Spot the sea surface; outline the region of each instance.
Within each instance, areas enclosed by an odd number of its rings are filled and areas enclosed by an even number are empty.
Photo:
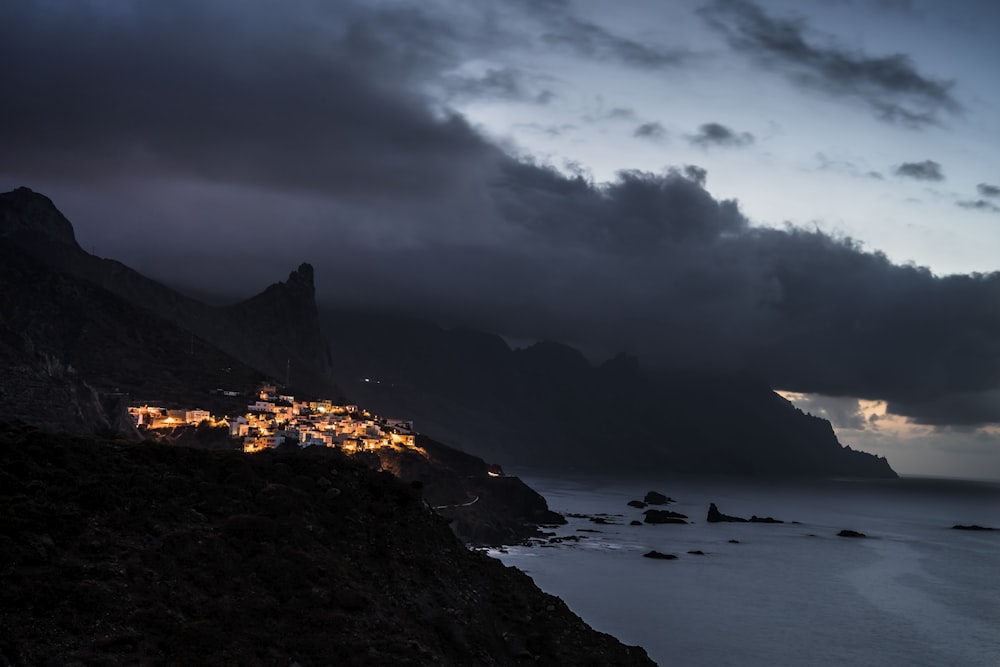
[[[950,529],[953,524],[976,524],[1000,528],[1000,483],[912,477],[897,480],[747,481],[730,478],[656,478],[604,480],[593,477],[553,477],[521,475],[527,483],[546,497],[551,508],[565,514],[606,515],[607,525],[576,517],[555,531],[559,537],[577,536],[581,539],[494,551],[490,554],[528,573],[541,589],[560,597],[592,627],[644,648],[661,665],[707,666],[852,665],[1000,666],[1000,530],[977,532]],[[653,489],[677,500],[664,508],[688,515],[692,525],[628,525],[643,512],[626,505]],[[730,516],[774,516],[784,524],[706,523],[709,502]],[[641,557],[651,549],[679,556],[672,562]],[[842,528],[866,533],[865,540],[837,537]]]

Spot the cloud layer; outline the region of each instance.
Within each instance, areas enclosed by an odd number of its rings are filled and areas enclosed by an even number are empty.
[[[881,120],[917,128],[940,123],[944,116],[960,113],[961,108],[952,91],[954,83],[933,78],[920,72],[910,57],[904,54],[875,56],[851,49],[814,33],[804,21],[776,18],[748,0],[716,0],[701,11],[708,24],[724,34],[732,48],[749,56],[764,67],[784,74],[795,84],[833,96],[857,100],[869,107]]]
[[[179,264],[195,246],[213,268],[244,284],[275,279],[271,266],[315,263],[322,298],[426,315],[446,323],[480,326],[517,339],[551,338],[576,343],[597,355],[628,351],[661,368],[697,367],[758,374],[784,390],[886,399],[893,411],[931,424],[979,424],[1000,418],[1000,274],[940,277],[815,230],[755,228],[733,201],[717,200],[704,189],[707,171],[692,165],[659,173],[628,171],[601,185],[507,153],[424,92],[454,73],[462,39],[476,26],[427,10],[313,5],[308,15],[278,11],[271,3],[229,5],[242,22],[220,22],[219,6],[194,1],[108,13],[98,5],[76,4],[45,12],[24,2],[8,10],[0,29],[0,62],[19,64],[4,82],[12,95],[0,107],[1,174],[30,186],[43,182],[69,191],[115,191],[118,199],[77,198],[87,205],[65,213],[94,221],[134,257],[160,267],[174,282],[195,281],[209,269]],[[917,112],[948,110],[947,88],[923,87],[900,62],[881,71],[860,57],[846,60],[838,85],[866,96],[877,89]],[[723,3],[715,12],[736,22],[739,38],[768,44],[774,30],[785,36],[788,53],[800,49],[812,74],[832,77],[845,54],[803,43],[800,26],[776,23],[745,3]],[[710,122],[692,139],[709,145],[746,145],[753,137]],[[622,59],[623,51],[572,22],[562,31],[595,52]],[[899,165],[901,175],[938,181],[940,166],[929,161]],[[483,83],[489,90],[517,90],[518,80],[500,73]]]

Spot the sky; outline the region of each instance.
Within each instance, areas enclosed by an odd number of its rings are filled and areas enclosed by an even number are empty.
[[[557,340],[580,346],[595,362],[624,351],[651,368],[703,368],[761,375],[803,409],[831,420],[845,445],[886,456],[900,473],[1000,478],[1000,118],[998,4],[968,0],[686,1],[509,0],[505,2],[258,0],[13,0],[0,24],[0,190],[25,185],[49,196],[74,224],[81,246],[174,285],[238,297],[250,296],[306,260],[315,266],[320,302],[378,307],[497,332],[511,341]]]

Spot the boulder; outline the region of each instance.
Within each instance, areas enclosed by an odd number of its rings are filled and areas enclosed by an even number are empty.
[[[759,517],[754,515],[750,518],[749,522],[754,523],[759,523],[780,524],[785,522],[771,517]]]
[[[865,534],[854,530],[846,529],[839,531],[837,535],[841,537],[856,538],[863,538],[867,537]]]
[[[629,506],[641,509],[647,507],[647,503],[637,500],[632,500],[627,503]]]
[[[630,523],[631,526],[639,526],[643,525],[641,521],[636,520],[632,520]]]
[[[661,510],[649,509],[644,512],[645,517],[644,519],[645,523],[654,524],[686,524],[687,516],[682,514],[666,510]]]
[[[706,520],[710,523],[723,522],[747,522],[747,519],[740,517],[731,516],[723,514],[719,511],[715,503],[710,503],[710,507],[709,507]]]
[[[665,560],[673,560],[679,558],[675,555],[662,553],[655,550],[652,550],[642,555],[646,558]]]
[[[662,505],[673,501],[674,500],[661,493],[654,491],[649,491],[644,498],[645,503],[653,505]]]
[[[994,528],[973,524],[967,525],[957,524],[951,527],[956,530],[981,531],[990,531],[995,530]]]

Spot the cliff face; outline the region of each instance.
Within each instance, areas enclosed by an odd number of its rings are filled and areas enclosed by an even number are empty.
[[[47,198],[26,188],[19,188],[11,192],[0,194],[0,241],[35,257],[44,263],[93,283],[121,297],[137,307],[146,309],[205,340],[247,365],[281,382],[288,378],[294,387],[302,391],[330,396],[339,393],[331,379],[329,356],[317,314],[311,267],[304,264],[290,275],[287,282],[274,284],[257,296],[230,307],[214,307],[198,302],[146,277],[117,261],[95,257],[82,250],[76,242],[71,224]]]
[[[720,374],[645,372],[633,358],[621,357],[593,367],[577,350],[549,341],[512,351],[499,336],[465,330],[445,330],[424,322],[367,313],[329,312],[326,317],[338,326],[329,328],[336,375],[348,393],[375,409],[412,419],[446,443],[505,464],[570,469],[813,476],[896,476],[884,459],[851,450],[839,444],[829,422],[802,413],[756,378]],[[357,382],[354,378],[368,378],[379,382]]]
[[[135,434],[126,410],[128,399],[212,407],[210,390],[220,387],[251,387],[264,377],[198,337],[86,281],[57,271],[20,252],[18,248],[0,243],[0,368],[4,374],[0,389],[0,410],[4,415],[55,428],[90,431],[104,429]]]
[[[526,575],[480,553],[466,550],[409,486],[325,448],[263,453],[255,456],[144,444],[136,445],[46,434],[0,421],[0,560],[4,565],[4,584],[0,589],[0,663],[13,664],[420,665],[653,665],[642,649],[623,646],[612,637],[593,631],[559,600],[538,590]]]

